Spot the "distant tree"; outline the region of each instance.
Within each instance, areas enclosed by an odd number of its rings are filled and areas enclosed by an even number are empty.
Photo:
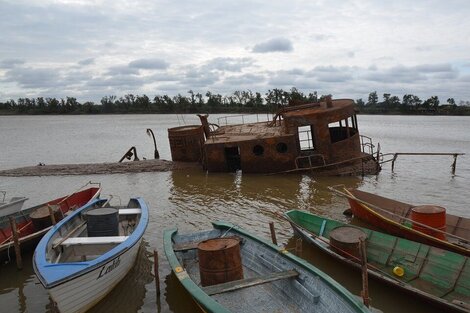
[[[369,94],[367,105],[370,106],[376,106],[378,102],[378,99],[377,92],[375,91]]]
[[[360,98],[356,100],[356,105],[360,108],[364,107],[365,106],[365,102],[361,99],[363,98]]]
[[[448,98],[447,101],[448,104],[454,106],[456,106],[456,102],[455,102],[454,98]]]

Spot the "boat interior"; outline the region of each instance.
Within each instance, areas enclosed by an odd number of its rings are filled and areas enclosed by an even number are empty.
[[[81,262],[93,260],[107,252],[126,240],[138,224],[141,216],[141,209],[137,200],[131,199],[127,206],[110,206],[108,202],[102,201],[96,203],[74,217],[61,227],[54,234],[48,244],[46,258],[49,263],[60,263]],[[92,231],[93,227],[92,221],[99,230]],[[98,213],[92,218],[92,212]]]
[[[370,206],[371,209],[386,217],[398,223],[406,225],[410,223],[411,210],[415,206],[413,205],[401,202],[355,189],[349,189],[350,192],[357,198],[376,207],[383,209],[379,211],[377,208]],[[470,219],[467,218],[446,213],[446,218],[445,223],[447,233],[454,236],[448,236],[445,240],[464,247],[468,249],[470,248]]]
[[[214,230],[188,235],[173,235],[173,249],[181,264],[193,281],[222,306],[233,312],[343,312],[347,306],[344,299],[328,284],[323,281],[318,275],[313,274],[303,267],[282,256],[282,252],[245,237],[239,233],[223,230]],[[231,281],[210,286],[201,287],[201,273],[198,254],[198,243],[211,238],[229,237],[231,236],[240,238],[240,250],[243,273],[243,279]]]

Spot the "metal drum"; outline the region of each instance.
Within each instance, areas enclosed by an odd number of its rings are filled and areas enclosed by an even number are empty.
[[[56,222],[60,221],[63,217],[62,213],[58,205],[46,205],[35,210],[29,215],[35,230],[38,231],[46,228],[52,225],[52,221],[49,209],[49,207],[51,208]]]
[[[361,236],[365,240],[367,237],[366,233],[359,229],[355,227],[349,226],[341,226],[334,229],[329,233],[330,241],[330,245],[332,249],[344,256],[348,258],[354,258],[352,257],[360,258],[359,245],[360,240]]]
[[[194,162],[200,162],[202,159],[201,151],[205,140],[203,126],[201,125],[187,125],[168,129],[169,142],[170,144],[172,159],[173,161]]]
[[[115,208],[96,208],[98,209],[93,209],[86,212],[87,222],[87,227],[88,237],[114,236],[119,236],[119,219],[118,210]]]
[[[232,237],[225,238],[217,238],[204,241],[198,244],[198,249],[199,265],[201,284],[203,286],[209,286],[235,280],[243,279],[243,271],[240,250],[240,246],[239,239]]]
[[[433,205],[423,205],[421,206],[417,206],[412,208],[411,214],[411,218],[413,222],[417,222],[437,229],[444,232],[446,231],[446,209],[442,207]],[[411,228],[419,231],[442,240],[446,240],[445,233],[433,231],[433,230],[423,226],[413,223]]]

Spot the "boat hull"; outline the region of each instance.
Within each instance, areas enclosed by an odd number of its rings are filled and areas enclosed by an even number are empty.
[[[183,235],[178,235],[176,229],[165,231],[164,236],[165,253],[174,273],[179,281],[205,312],[227,313],[232,312],[346,312],[368,312],[368,310],[359,300],[331,278],[305,261],[291,254],[284,249],[256,237],[229,223],[215,222],[213,230]],[[203,287],[200,282],[201,269],[197,251],[200,242],[221,237],[232,238],[239,238],[240,242],[244,279]]]
[[[8,254],[10,258],[15,256],[13,252],[8,253],[8,250],[13,247],[12,232],[9,221],[9,217],[13,217],[16,221],[17,227],[19,231],[19,242],[22,250],[34,248],[37,243],[42,236],[49,231],[52,226],[38,230],[35,228],[29,215],[37,209],[49,205],[60,205],[60,210],[64,215],[72,209],[77,209],[99,197],[102,188],[93,187],[75,193],[70,196],[64,196],[30,208],[24,209],[19,212],[0,218],[0,259],[4,259]]]
[[[354,216],[379,229],[395,236],[399,236],[410,240],[419,242],[458,253],[468,256],[470,256],[470,250],[466,246],[454,244],[453,242],[444,240],[427,234],[414,229],[407,225],[400,223],[391,216],[384,216],[388,213],[380,212],[360,202],[355,200],[351,197],[347,198],[352,212]],[[353,192],[348,194],[354,197],[358,197],[360,194]],[[412,205],[396,202],[401,205],[407,205],[410,209]],[[394,201],[390,199],[381,198],[387,201]],[[447,215],[451,218],[455,216]]]
[[[467,264],[467,257],[451,252],[409,241],[401,238],[354,226],[350,226],[363,231],[367,236],[366,245],[368,260],[368,272],[371,277],[410,294],[419,297],[428,302],[439,305],[441,309],[459,312],[470,312],[469,295],[464,292],[466,284],[465,280],[470,268]],[[335,247],[329,236],[333,230],[347,225],[343,223],[319,217],[307,212],[293,210],[284,214],[296,233],[309,243],[317,247],[323,252],[361,272],[362,269],[359,258],[346,254]],[[396,265],[403,270],[402,277],[392,273]],[[441,282],[435,282],[434,279],[441,280]]]
[[[6,216],[20,211],[24,203],[27,199],[28,198],[22,197],[21,198],[11,199],[11,201],[2,205],[0,205],[0,217]]]
[[[55,305],[60,312],[80,313],[85,312],[96,304],[108,294],[126,275],[133,266],[135,262],[142,239],[140,239],[137,243],[128,250],[122,253],[109,258],[102,266],[98,267],[68,281],[48,289],[48,291]]]

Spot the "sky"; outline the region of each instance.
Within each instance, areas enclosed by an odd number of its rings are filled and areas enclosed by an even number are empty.
[[[90,101],[99,102],[103,96],[146,95],[152,98],[157,95],[189,95],[188,91],[228,95],[239,89],[264,93],[275,88],[289,89],[295,87],[305,93],[332,94],[334,98],[367,99],[369,92],[376,91],[381,99],[384,93],[400,96],[410,93],[425,99],[437,95],[442,103],[452,96],[457,103],[470,100],[470,1],[396,0],[392,1],[340,0],[281,1],[137,0],[100,0],[96,1],[74,0],[0,0],[0,100],[43,97],[74,97],[81,102]]]

